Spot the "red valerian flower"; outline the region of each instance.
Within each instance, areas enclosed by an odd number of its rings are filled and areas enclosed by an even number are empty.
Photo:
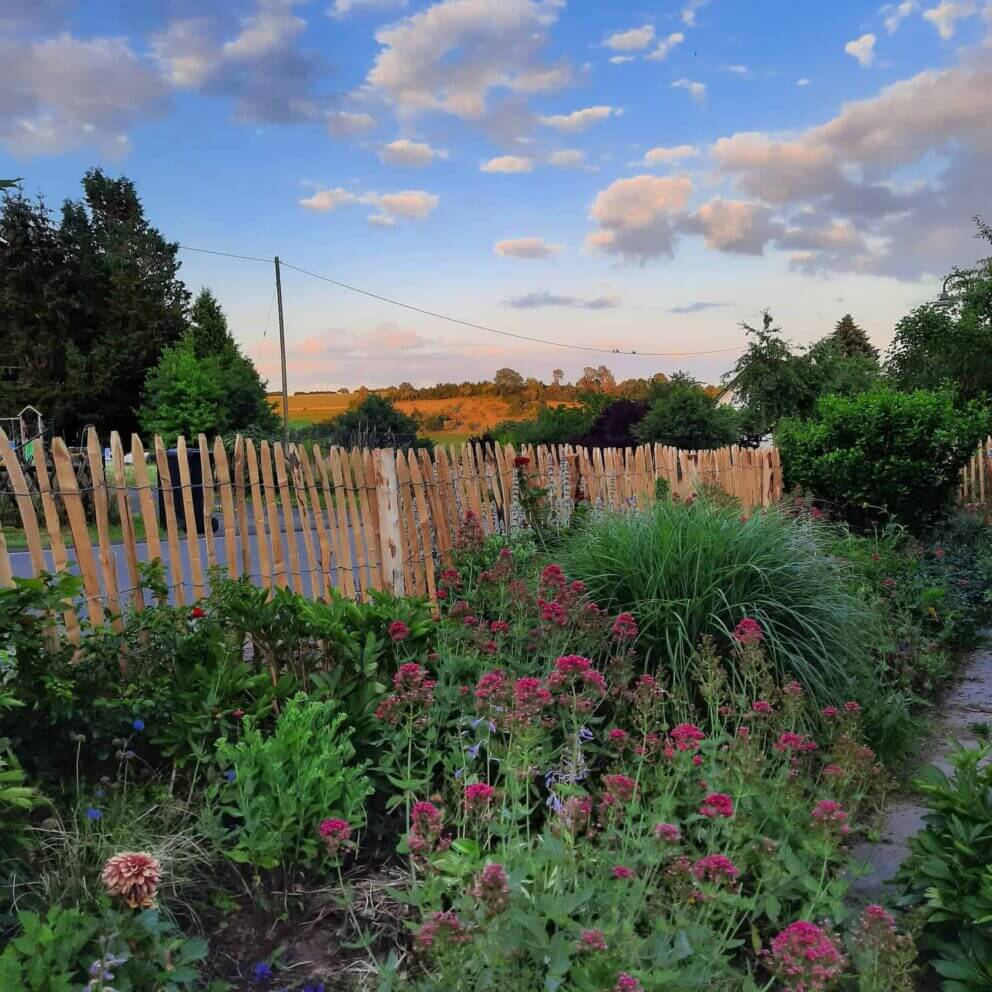
[[[492,786],[485,783],[475,783],[467,786],[464,791],[464,803],[466,811],[483,811],[488,809],[495,794],[495,790]]]
[[[635,781],[627,776],[622,774],[613,774],[604,776],[604,781],[609,791],[617,797],[621,802],[630,802],[633,798],[636,787]]]
[[[558,812],[562,827],[574,836],[578,836],[588,827],[592,812],[592,803],[589,796],[568,796],[561,806]]]
[[[757,700],[752,705],[752,712],[761,715],[769,715],[773,713],[773,707],[767,700]]]
[[[669,823],[658,823],[654,828],[655,837],[659,840],[671,845],[675,845],[681,842],[681,833],[678,827]]]
[[[510,891],[508,876],[503,866],[497,863],[488,863],[475,878],[471,891],[472,894],[484,908],[486,917],[490,918],[499,914],[509,907]]]
[[[837,833],[842,836],[846,836],[851,831],[848,822],[848,814],[838,802],[831,800],[819,800],[811,812],[811,819],[814,826],[824,829],[828,833]]]
[[[607,739],[612,745],[620,750],[625,748],[629,740],[629,734],[624,730],[620,728],[613,728],[608,732]]]
[[[580,938],[577,944],[577,949],[581,952],[591,953],[596,952],[605,952],[608,948],[604,932],[598,929],[590,928],[581,930]]]
[[[793,680],[783,686],[782,691],[785,696],[795,699],[803,697],[804,693],[802,685],[797,680]]]
[[[418,948],[424,951],[429,951],[438,943],[462,944],[471,940],[471,935],[463,925],[455,912],[449,910],[433,912],[428,921],[422,924],[414,938]]]
[[[447,850],[450,846],[450,838],[443,837],[444,813],[430,801],[417,801],[411,811],[411,828],[407,838],[408,847],[414,858],[423,863],[431,853]]]
[[[401,642],[407,639],[410,634],[410,630],[407,624],[399,620],[395,620],[388,625],[387,633],[391,640],[395,642]]]
[[[518,455],[513,460],[513,464],[515,468],[523,468],[530,465],[531,460],[528,456]]]
[[[510,625],[508,622],[501,620],[495,620],[490,623],[490,631],[495,634],[504,634],[510,632]]]
[[[710,793],[704,799],[699,811],[701,815],[711,818],[731,818],[734,814],[734,807],[732,798],[728,795],[723,793]]]
[[[622,641],[631,641],[637,638],[639,629],[635,619],[631,613],[627,612],[618,615],[613,622],[611,629],[613,636]]]
[[[831,719],[836,718],[840,711],[836,707],[828,706],[821,709],[821,714],[824,718]]]
[[[804,735],[787,731],[782,733],[775,744],[773,745],[774,749],[782,753],[792,752],[797,753],[809,753],[817,750],[817,743]]]
[[[844,973],[847,963],[838,941],[814,924],[801,920],[791,924],[771,941],[769,969],[783,982],[787,992],[822,992]]]
[[[732,861],[723,854],[712,854],[699,859],[692,865],[692,871],[697,880],[718,883],[722,881],[733,882],[738,878],[740,871]]]
[[[339,818],[330,818],[322,821],[318,827],[318,833],[322,841],[331,855],[336,855],[342,847],[350,841],[351,827],[347,821]]]
[[[613,992],[643,992],[643,986],[636,978],[625,972],[620,972],[613,988]]]
[[[705,735],[696,725],[685,723],[681,723],[672,728],[670,735],[679,751],[696,750],[700,742],[705,739]]]
[[[861,706],[855,701],[849,701],[844,703],[843,708],[846,713],[854,715],[860,714],[861,710]]]
[[[622,880],[626,880],[632,878],[634,875],[634,871],[629,867],[621,865],[613,866],[612,875],[615,879]]]
[[[745,616],[736,626],[731,636],[735,641],[743,646],[753,646],[761,643],[764,638],[764,632],[759,622],[752,618]]]
[[[462,582],[462,578],[460,572],[455,568],[447,568],[442,571],[440,575],[440,584],[445,587],[452,588],[457,588],[461,586]]]
[[[566,624],[568,617],[567,612],[563,606],[556,601],[550,601],[538,600],[540,611],[541,619],[546,622],[562,627]]]

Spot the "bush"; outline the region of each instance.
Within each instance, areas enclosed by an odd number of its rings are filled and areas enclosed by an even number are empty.
[[[632,447],[639,443],[634,431],[648,411],[647,403],[622,399],[609,404],[596,418],[585,433],[570,440],[570,443],[594,447]]]
[[[315,426],[314,434],[330,444],[346,448],[365,447],[390,447],[400,449],[431,447],[429,439],[418,437],[418,424],[416,419],[401,412],[389,399],[370,393],[359,403],[334,419]]]
[[[716,399],[705,391],[699,382],[680,373],[653,388],[650,410],[632,431],[641,443],[658,443],[688,450],[713,449],[736,443],[740,434],[740,416],[734,408],[717,404]]]
[[[923,944],[936,953],[934,968],[945,980],[942,987],[946,992],[978,992],[992,987],[992,877],[992,857],[992,743],[974,748],[957,747],[950,757],[955,773],[950,777],[937,767],[930,767],[915,784],[926,798],[929,810],[925,829],[911,840],[911,855],[900,871],[900,879],[907,884],[911,898],[923,906]]]
[[[232,860],[268,870],[280,866],[288,873],[316,860],[319,846],[318,826],[325,817],[341,816],[353,827],[364,824],[364,800],[372,792],[364,772],[368,765],[355,763],[350,731],[335,702],[311,702],[301,693],[288,702],[270,737],[247,721],[242,740],[235,743],[223,738],[217,744],[218,759],[229,767],[228,784],[220,792],[222,808],[235,822],[225,854]]]
[[[782,458],[785,485],[802,487],[829,503],[852,523],[863,525],[896,517],[915,529],[936,518],[948,505],[954,495],[960,470],[990,427],[990,412],[973,403],[957,408],[950,392],[901,392],[881,386],[856,397],[829,396],[819,400],[813,420],[783,419],[775,436]]]
[[[608,610],[634,612],[642,632],[638,643],[652,666],[669,673],[673,685],[691,685],[691,659],[703,635],[713,635],[724,645],[742,618],[756,618],[764,630],[767,655],[778,677],[795,676],[822,702],[834,702],[868,675],[868,648],[875,633],[876,617],[856,593],[845,566],[826,553],[820,527],[811,521],[797,522],[772,509],[743,518],[738,508],[718,507],[701,500],[687,506],[662,502],[647,511],[626,516],[599,515],[564,545],[560,558],[569,575],[585,582],[593,599]]]

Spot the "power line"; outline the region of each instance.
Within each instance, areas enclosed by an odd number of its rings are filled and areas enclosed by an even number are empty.
[[[426,316],[484,332],[559,348],[590,353],[621,355],[640,357],[662,357],[669,358],[692,357],[743,351],[745,346],[689,352],[659,352],[603,348],[573,344],[512,332],[473,322],[410,304],[345,283],[281,260],[282,266],[343,289]],[[180,245],[184,249],[270,264],[272,260],[226,252],[215,251]]]

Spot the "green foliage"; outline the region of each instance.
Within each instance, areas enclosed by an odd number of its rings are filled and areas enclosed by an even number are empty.
[[[506,421],[495,426],[491,432],[499,441],[516,445],[549,445],[569,443],[575,438],[585,433],[590,428],[599,411],[592,407],[584,405],[580,407],[550,406],[542,407],[535,418],[529,421]]]
[[[23,367],[15,379],[0,383],[0,406],[14,411],[29,403],[40,408],[56,431],[73,438],[86,423],[92,423],[105,435],[113,428],[125,437],[138,426],[133,409],[149,369],[155,365],[163,348],[178,341],[185,329],[189,294],[178,276],[177,246],[148,223],[133,183],[124,177],[113,179],[97,168],[83,175],[83,201],[65,201],[59,223],[41,201],[29,201],[18,192],[6,195],[0,215],[0,352],[16,356]]]
[[[96,935],[98,922],[78,910],[54,905],[42,917],[32,911],[17,913],[19,932],[9,943],[0,956],[0,988],[27,992],[78,992],[79,976],[85,973],[81,955]]]
[[[865,331],[855,322],[850,314],[846,314],[837,322],[832,336],[844,356],[849,358],[858,357],[869,359],[877,362],[879,355],[878,349],[872,345]]]
[[[712,635],[725,644],[736,624],[746,616],[758,620],[765,632],[767,657],[780,680],[794,674],[816,699],[826,703],[853,692],[856,685],[869,678],[867,649],[877,618],[856,594],[846,568],[827,552],[823,535],[813,523],[800,524],[772,509],[743,518],[736,507],[718,507],[699,499],[689,506],[662,502],[647,511],[626,516],[599,515],[564,545],[560,558],[568,574],[585,582],[593,599],[608,610],[634,612],[640,627],[639,645],[652,667],[670,674],[673,685],[692,685],[692,658],[702,635]]]
[[[959,472],[990,427],[990,412],[975,405],[957,407],[951,394],[920,391],[908,394],[881,385],[857,397],[827,396],[818,403],[813,420],[788,419],[781,423],[776,433],[786,485],[804,487],[855,523],[882,521],[894,517],[916,528],[938,516],[947,506],[955,491]]]
[[[992,986],[992,801],[992,744],[976,747],[956,747],[949,758],[955,772],[950,776],[937,767],[930,767],[915,784],[927,801],[926,827],[910,841],[911,855],[900,871],[900,879],[907,885],[910,896],[923,907],[923,944],[935,953],[934,968],[943,979],[944,992],[978,992]]]
[[[736,443],[739,438],[739,415],[732,407],[718,404],[715,398],[707,394],[700,383],[688,375],[677,373],[668,381],[654,386],[651,393],[651,406],[643,420],[632,429],[634,434],[641,443],[659,443],[689,450],[717,448]]]
[[[362,401],[337,417],[321,425],[321,433],[328,443],[346,448],[359,447],[392,447],[401,449],[430,446],[430,442],[417,436],[418,425],[416,420],[397,409],[391,400],[370,392]]]
[[[364,803],[371,790],[365,771],[368,765],[356,763],[351,731],[334,701],[314,702],[301,694],[288,701],[271,735],[265,735],[250,721],[246,721],[241,741],[221,740],[217,744],[217,758],[235,774],[219,794],[220,807],[233,823],[224,852],[231,860],[267,870],[280,866],[289,874],[316,861],[319,847],[317,828],[322,819],[339,815],[356,828],[365,822]]]

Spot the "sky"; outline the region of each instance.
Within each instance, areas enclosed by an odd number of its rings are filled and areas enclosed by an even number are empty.
[[[938,294],[944,273],[983,254],[970,218],[992,214],[992,0],[909,0],[897,3],[704,0],[629,3],[594,0],[188,0],[0,0],[0,177],[24,176],[24,190],[54,205],[79,194],[82,172],[94,166],[134,179],[152,224],[181,245],[285,262],[374,294],[479,325],[554,342],[542,345],[447,322],[283,268],[289,390],[490,378],[500,365],[548,380],[558,367],[573,381],[586,365],[608,364],[618,379],[684,369],[712,383],[733,364],[746,339],[739,322],[758,323],[768,307],[791,341],[808,344],[849,311],[883,350],[901,314]],[[272,263],[183,250],[181,275],[194,292],[206,284],[220,298],[238,342],[275,386],[280,372]]]

